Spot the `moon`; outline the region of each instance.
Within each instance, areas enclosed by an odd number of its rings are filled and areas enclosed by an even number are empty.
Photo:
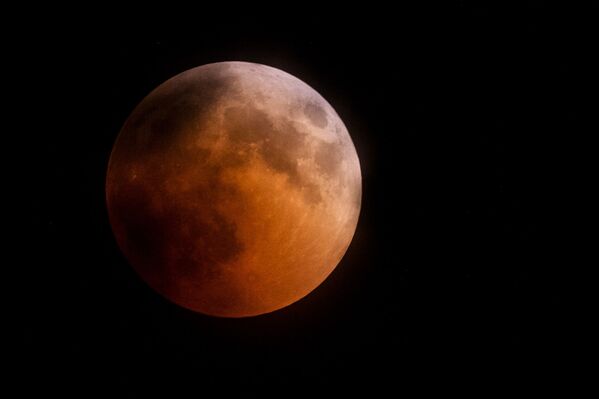
[[[329,103],[310,86],[286,72],[260,64],[241,62],[220,62],[201,66],[184,72],[163,83],[142,100],[126,121],[115,142],[108,165],[106,187],[108,215],[117,243],[132,266],[147,284],[170,301],[196,312],[218,317],[245,317],[268,313],[292,304],[311,292],[326,279],[339,263],[351,242],[359,217],[362,193],[360,164],[353,142],[343,122]]]

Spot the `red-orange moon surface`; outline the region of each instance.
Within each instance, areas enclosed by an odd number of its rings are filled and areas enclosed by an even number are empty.
[[[286,72],[264,65],[241,62],[223,62],[201,66],[179,74],[157,87],[137,106],[125,123],[113,147],[107,172],[106,193],[110,221],[118,244],[135,270],[156,291],[174,303],[197,312],[220,317],[246,317],[271,312],[298,301],[321,284],[340,262],[354,236],[361,205],[361,175],[358,157],[348,131],[331,105],[311,87]]]

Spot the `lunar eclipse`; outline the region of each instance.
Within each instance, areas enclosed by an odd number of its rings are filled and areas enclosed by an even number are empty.
[[[335,268],[348,248],[356,228],[361,206],[361,175],[358,157],[347,129],[331,105],[310,86],[283,71],[263,65],[243,62],[223,62],[201,66],[182,73],[165,82],[148,95],[135,109],[125,123],[114,145],[107,170],[106,193],[110,221],[117,242],[132,266],[149,286],[174,303],[200,313],[223,317],[247,317],[271,312],[296,302],[320,285]]]

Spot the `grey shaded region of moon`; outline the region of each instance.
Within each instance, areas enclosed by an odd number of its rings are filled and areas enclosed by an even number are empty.
[[[160,85],[141,102],[126,121],[115,143],[108,166],[106,193],[110,220],[118,244],[133,267],[150,286],[171,301],[194,311],[221,317],[243,317],[271,312],[299,300],[319,285],[336,267],[350,244],[358,221],[361,201],[361,177],[359,161],[348,131],[330,104],[308,85],[281,70],[258,64],[239,62],[225,62],[205,65],[182,73]]]

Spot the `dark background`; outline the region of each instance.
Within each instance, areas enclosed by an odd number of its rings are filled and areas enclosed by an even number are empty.
[[[36,244],[22,253],[18,333],[27,387],[39,387],[32,375],[49,377],[53,384],[83,394],[107,389],[115,395],[178,389],[200,394],[211,388],[240,392],[252,387],[290,387],[280,393],[321,385],[350,389],[357,385],[394,392],[414,374],[429,380],[424,386],[439,384],[434,374],[470,384],[482,377],[499,378],[499,385],[513,378],[529,378],[541,364],[549,368],[568,367],[558,360],[572,352],[573,307],[567,300],[574,277],[568,198],[573,188],[572,167],[578,135],[593,132],[583,117],[591,108],[592,55],[596,48],[597,8],[570,10],[549,7],[543,1],[527,1],[512,9],[453,1],[442,7],[328,10],[305,4],[270,10],[157,9],[153,18],[90,10],[78,16],[28,21],[38,32],[18,46],[22,81],[38,89],[22,91],[26,113],[20,129],[33,132],[31,160],[21,172],[32,174],[26,189],[26,240]],[[259,62],[282,69],[310,84],[332,104],[346,124],[359,153],[363,174],[363,210],[350,250],[332,275],[308,297],[278,312],[248,319],[220,319],[199,315],[173,305],[149,289],[127,264],[111,233],[104,200],[106,166],[114,140],[131,110],[156,86],[176,74],[201,64],[229,60]]]

